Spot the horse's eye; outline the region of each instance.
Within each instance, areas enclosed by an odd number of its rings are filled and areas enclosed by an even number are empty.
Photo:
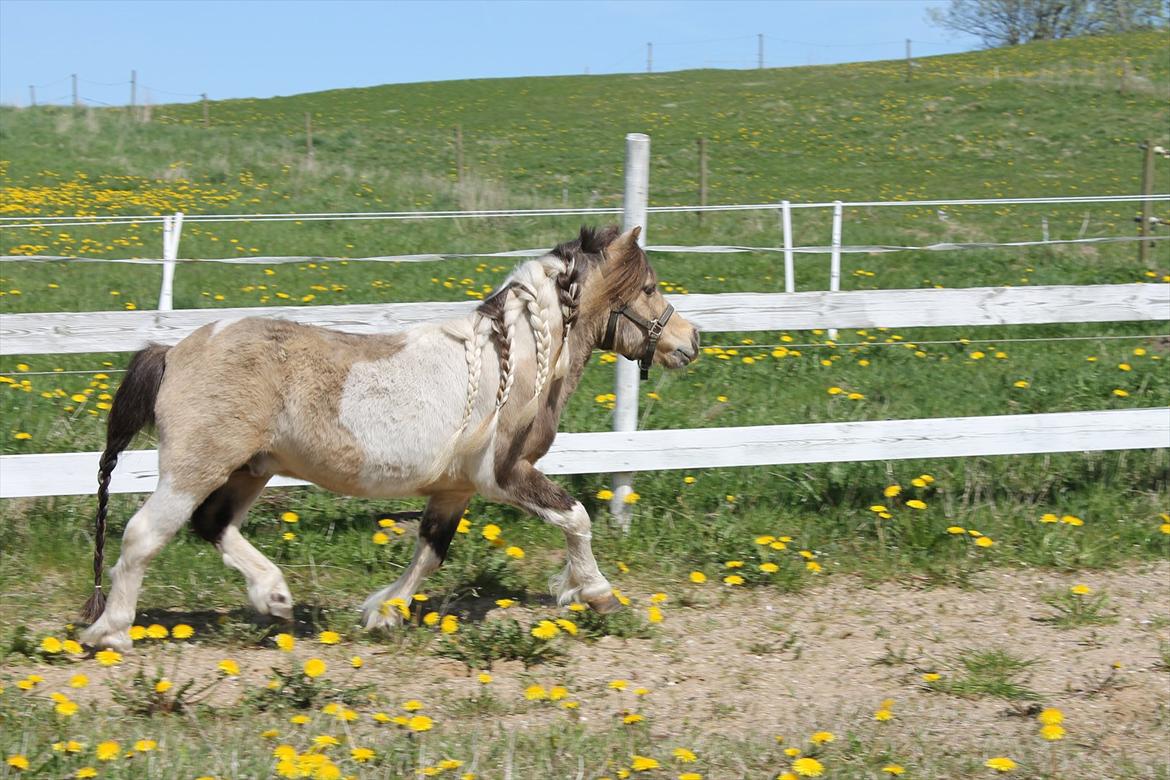
[[[644,286],[643,291],[647,296],[651,296],[655,290],[655,286],[649,285],[645,287]]]

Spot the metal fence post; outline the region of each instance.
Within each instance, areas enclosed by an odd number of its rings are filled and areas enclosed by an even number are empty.
[[[834,201],[833,209],[831,247],[830,291],[835,292],[840,290],[842,225],[843,203],[839,201]],[[833,340],[837,340],[837,329],[831,327],[828,332],[829,338]]]
[[[642,227],[638,242],[643,248],[646,244],[646,225],[648,190],[650,137],[640,133],[631,133],[626,135],[625,185],[623,207],[623,231],[638,226]],[[615,373],[615,393],[616,397],[613,424],[614,432],[633,431],[637,426],[638,396],[640,373],[637,363],[619,356]],[[613,495],[610,505],[611,514],[616,524],[624,530],[628,530],[631,520],[630,506],[625,500],[632,491],[633,473],[613,473]]]
[[[175,268],[181,234],[183,216],[183,212],[177,212],[172,216],[163,216],[164,231],[163,242],[163,272],[158,307],[159,311],[173,311],[173,291]]]

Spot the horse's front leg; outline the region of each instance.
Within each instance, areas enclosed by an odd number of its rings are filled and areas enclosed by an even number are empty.
[[[500,484],[507,502],[531,512],[545,521],[562,529],[567,547],[565,568],[550,580],[550,589],[561,605],[575,602],[586,603],[595,611],[605,614],[617,611],[621,606],[609,582],[600,572],[591,547],[591,520],[585,508],[562,488],[526,461],[519,461]]]
[[[370,596],[363,604],[363,625],[368,629],[381,629],[399,626],[403,621],[398,605],[391,602],[401,598],[401,606],[408,608],[422,581],[430,574],[437,570],[445,558],[451,541],[470,500],[470,493],[432,495],[429,499],[419,526],[418,536],[412,560],[398,580]]]

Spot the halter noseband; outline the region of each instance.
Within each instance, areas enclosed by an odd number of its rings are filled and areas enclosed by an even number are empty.
[[[611,311],[607,324],[605,334],[600,346],[604,350],[613,351],[617,325],[619,317],[624,316],[629,319],[647,333],[648,340],[644,351],[639,360],[639,364],[641,371],[641,380],[648,380],[648,374],[658,342],[665,327],[675,310],[673,306],[668,303],[664,311],[654,320],[647,320],[629,310],[629,303]]]

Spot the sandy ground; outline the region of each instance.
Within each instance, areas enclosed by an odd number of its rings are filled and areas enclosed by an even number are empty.
[[[1060,764],[1074,776],[1093,767],[1093,777],[1112,777],[1104,767],[1127,761],[1145,776],[1165,776],[1169,770],[1170,677],[1163,661],[1170,648],[1170,563],[1121,571],[1062,573],[1004,569],[980,575],[978,589],[916,588],[887,583],[868,588],[853,578],[836,577],[798,594],[735,590],[711,583],[685,588],[691,606],[680,606],[680,591],[663,604],[665,619],[651,638],[566,642],[570,657],[563,666],[538,666],[526,671],[518,662],[496,663],[492,694],[511,705],[501,717],[517,728],[542,725],[566,713],[523,701],[522,690],[532,683],[565,685],[580,704],[575,717],[607,727],[628,710],[644,714],[655,737],[714,739],[720,736],[801,743],[817,728],[879,740],[921,756],[971,753],[1040,755],[1048,746],[1039,739],[1034,715],[1040,706],[1062,708],[1068,733]],[[376,682],[390,703],[417,697],[442,721],[446,703],[469,697],[481,686],[460,663],[436,657],[428,650],[406,653],[361,640],[328,647],[299,639],[295,657],[321,656],[335,669],[348,668],[347,658],[357,653],[366,660],[358,679]],[[994,649],[1036,662],[1017,680],[1039,695],[1035,702],[949,695],[927,688],[921,675],[939,672],[945,681],[960,675],[956,658],[966,651]],[[219,660],[231,656],[244,670],[240,678],[218,688],[215,697],[227,704],[249,686],[262,683],[272,665],[282,662],[276,650],[202,645],[196,642],[182,649],[182,668],[189,675],[211,675]],[[1076,582],[1108,595],[1114,624],[1061,629],[1043,620],[1054,613],[1043,597],[1066,590]],[[76,666],[20,665],[2,671],[9,679],[35,670],[46,678],[41,691],[63,690]],[[82,664],[94,683],[127,674],[132,658],[121,668],[103,669],[91,661]],[[176,653],[156,647],[136,650],[149,668]],[[894,721],[879,724],[872,718],[883,699],[893,699]],[[100,683],[70,694],[79,700],[104,696]],[[608,688],[614,678],[630,681],[624,693]],[[644,611],[648,593],[630,593]],[[640,685],[651,691],[641,698],[631,692]],[[175,612],[166,622],[180,622],[185,615]]]

